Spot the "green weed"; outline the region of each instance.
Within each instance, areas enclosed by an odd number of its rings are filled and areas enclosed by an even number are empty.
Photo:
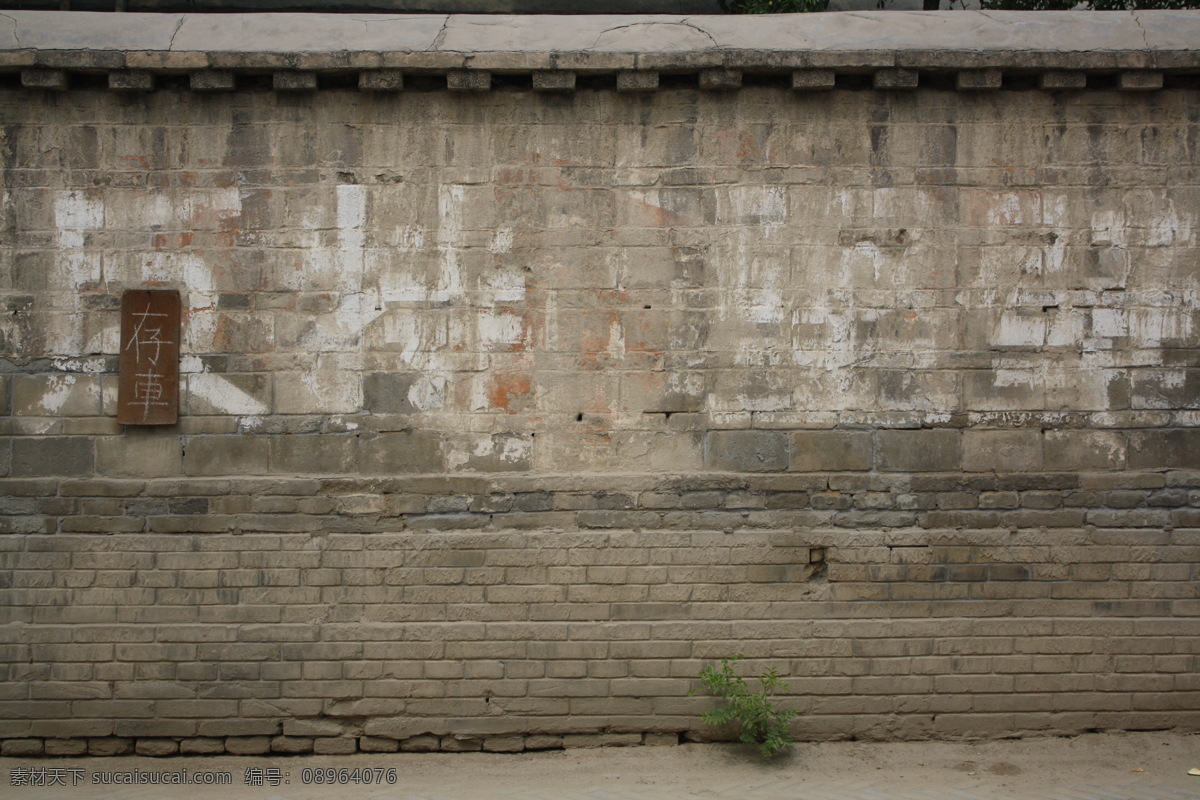
[[[719,726],[734,722],[739,724],[739,741],[756,746],[763,758],[769,758],[792,744],[788,723],[796,716],[796,711],[776,709],[770,699],[771,694],[786,685],[777,675],[775,668],[768,669],[757,679],[762,691],[752,692],[746,680],[735,673],[733,663],[745,657],[742,653],[722,660],[720,667],[709,666],[702,669],[699,677],[713,694],[725,700],[726,704],[713,711],[703,713],[702,718],[706,723]]]

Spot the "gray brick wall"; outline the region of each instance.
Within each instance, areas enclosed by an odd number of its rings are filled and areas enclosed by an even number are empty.
[[[644,95],[580,86],[569,96],[522,91],[277,94],[253,89],[209,96],[169,86],[131,99],[78,86],[48,102],[4,84],[0,264],[0,672],[0,753],[57,755],[512,749],[670,741],[714,735],[698,719],[712,699],[687,696],[702,665],[741,651],[748,670],[778,667],[802,737],[922,738],[1198,726],[1195,641],[1200,613],[1200,443],[1197,432],[1195,88],[1057,94],[1022,87],[981,95],[948,90],[796,92],[763,78],[726,93],[670,84]],[[181,422],[167,429],[123,429],[114,422],[119,292],[147,284],[180,288],[186,305]]]

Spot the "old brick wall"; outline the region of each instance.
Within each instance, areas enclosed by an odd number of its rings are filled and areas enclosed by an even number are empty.
[[[800,737],[913,738],[1197,726],[1200,721],[1200,391],[1196,212],[1200,95],[1192,77],[1170,75],[1159,91],[1121,92],[1113,75],[1089,76],[1091,88],[1059,93],[1019,74],[997,92],[956,91],[953,79],[923,73],[915,91],[885,91],[851,73],[832,92],[794,92],[788,76],[747,76],[737,91],[701,90],[694,73],[665,78],[657,92],[622,93],[601,75],[563,95],[530,92],[529,75],[496,76],[490,93],[450,93],[439,76],[408,77],[404,93],[366,93],[334,74],[316,92],[275,92],[268,77],[239,75],[237,91],[205,95],[169,74],[142,95],[107,91],[100,76],[76,74],[60,94],[27,89],[0,73],[3,166],[0,360],[0,599],[0,735],[5,753],[342,751],[666,742],[707,733],[698,718],[712,699],[686,696],[703,664],[742,651],[749,672],[775,665],[788,682]],[[143,287],[179,288],[185,303],[181,421],[170,428],[123,428],[114,421],[120,292]]]

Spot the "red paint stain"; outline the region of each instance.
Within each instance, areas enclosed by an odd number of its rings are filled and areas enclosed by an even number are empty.
[[[645,218],[649,224],[655,227],[664,227],[688,224],[688,218],[653,204],[641,201],[632,201],[635,206],[641,209]]]
[[[522,410],[527,406],[532,397],[532,381],[530,373],[506,371],[493,373],[489,378],[486,390],[490,407],[512,413]]]
[[[194,234],[190,232],[183,232],[185,233],[171,234],[160,233],[155,235],[154,240],[154,249],[161,250],[171,248],[184,248],[192,245]]]

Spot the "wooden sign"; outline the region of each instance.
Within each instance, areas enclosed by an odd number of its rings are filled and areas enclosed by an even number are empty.
[[[118,394],[118,422],[127,425],[168,425],[176,423],[178,418],[179,376],[180,298],[177,290],[127,290],[122,296]]]

